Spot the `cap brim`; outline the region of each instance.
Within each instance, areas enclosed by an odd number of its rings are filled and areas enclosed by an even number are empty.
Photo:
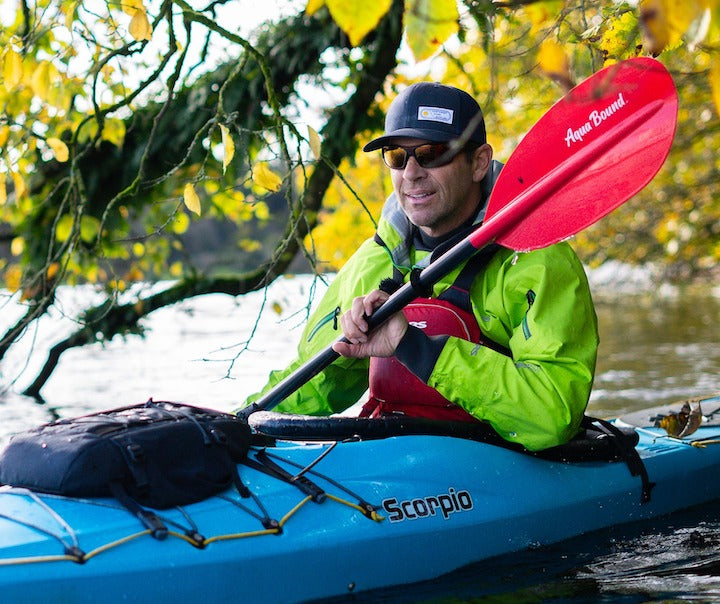
[[[454,137],[445,132],[410,128],[403,128],[384,135],[372,140],[363,147],[364,152],[374,151],[384,146],[394,144],[398,139],[407,138],[413,138],[433,142],[450,142]]]

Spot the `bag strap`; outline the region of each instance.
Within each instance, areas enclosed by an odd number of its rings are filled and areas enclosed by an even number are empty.
[[[158,540],[164,540],[168,535],[168,529],[159,517],[155,513],[140,506],[126,491],[122,484],[116,481],[112,481],[108,484],[114,497],[129,511],[141,521],[144,526],[150,530],[153,537]]]
[[[640,457],[634,444],[622,431],[613,424],[605,420],[584,416],[581,424],[582,428],[599,430],[608,436],[616,448],[620,456],[627,466],[632,476],[640,476],[642,483],[641,503],[646,503],[650,501],[651,497],[651,492],[656,483],[650,481],[648,473],[644,463]]]

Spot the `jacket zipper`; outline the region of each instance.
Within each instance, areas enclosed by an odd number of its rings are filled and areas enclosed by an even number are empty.
[[[333,328],[336,332],[338,329],[338,322],[337,318],[341,313],[341,309],[338,305],[334,310],[327,314],[325,317],[321,318],[309,334],[307,338],[308,343],[324,325],[333,320]]]
[[[528,307],[522,322],[522,329],[526,340],[530,338],[531,335],[528,323],[528,315],[534,303],[536,296],[535,292],[532,290],[528,290],[526,294],[526,298],[528,303]]]

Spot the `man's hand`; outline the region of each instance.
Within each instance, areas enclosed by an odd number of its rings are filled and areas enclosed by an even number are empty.
[[[375,290],[363,297],[358,297],[353,300],[351,309],[342,315],[340,321],[344,336],[350,343],[338,342],[333,345],[333,350],[342,356],[354,358],[381,357],[388,357],[393,355],[408,326],[408,322],[402,312],[398,312],[368,335],[368,327],[367,318],[388,299],[389,295],[381,290]]]

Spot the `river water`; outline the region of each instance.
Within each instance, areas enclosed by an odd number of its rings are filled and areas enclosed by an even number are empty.
[[[278,280],[267,290],[235,299],[224,295],[206,296],[155,312],[146,323],[146,338],[116,338],[110,343],[67,351],[42,392],[42,402],[19,395],[41,368],[50,346],[77,328],[72,312],[95,297],[87,288],[62,289],[58,309],[25,334],[20,344],[0,365],[0,447],[13,432],[53,419],[155,399],[176,400],[230,411],[263,385],[268,371],[290,361],[309,307],[325,287],[322,282],[303,276]],[[537,602],[720,602],[720,502],[656,521],[615,528],[552,546],[494,559],[435,582],[356,598],[360,601]],[[601,343],[595,386],[588,413],[604,417],[720,391],[720,286],[696,287],[692,290],[654,284],[650,273],[613,264],[590,273],[600,325]],[[15,297],[0,294],[0,328],[3,332],[23,311]]]

